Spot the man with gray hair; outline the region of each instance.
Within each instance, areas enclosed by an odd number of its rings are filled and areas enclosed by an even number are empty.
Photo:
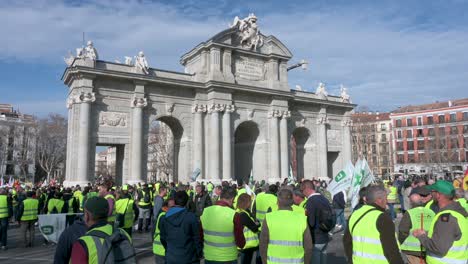
[[[310,263],[312,248],[313,248],[312,239],[307,222],[306,215],[296,213],[292,211],[293,199],[293,193],[290,189],[284,188],[277,193],[278,210],[266,214],[265,219],[262,225],[262,231],[260,237],[260,253],[263,263],[277,262],[288,263]]]
[[[351,263],[365,263],[377,260],[386,261],[391,264],[402,264],[404,263],[399,251],[398,245],[395,236],[395,226],[389,214],[385,212],[387,205],[387,191],[381,186],[371,186],[367,188],[366,199],[367,203],[353,213],[350,218],[348,225],[343,238],[343,242],[346,256]]]

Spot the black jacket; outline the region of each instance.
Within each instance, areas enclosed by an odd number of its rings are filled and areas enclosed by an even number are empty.
[[[190,212],[185,208],[179,207],[172,207],[167,213],[164,218],[162,216],[159,225],[161,242],[166,250],[166,263],[168,264],[175,263],[173,264],[199,263],[199,261],[202,256],[202,243],[200,235],[200,226],[194,213]]]
[[[343,191],[341,191],[333,196],[333,200],[332,204],[334,209],[344,209],[345,207],[345,202],[344,195]]]
[[[319,222],[320,212],[327,209],[330,204],[328,200],[321,194],[311,196],[307,201],[306,204],[307,219],[311,233],[313,244],[323,244],[329,242],[329,236],[327,232],[322,231],[319,227]]]
[[[69,263],[71,255],[73,243],[74,243],[82,236],[86,233],[88,229],[81,217],[76,217],[76,218],[73,224],[64,230],[64,231],[60,236],[57,245],[54,257],[54,264]]]

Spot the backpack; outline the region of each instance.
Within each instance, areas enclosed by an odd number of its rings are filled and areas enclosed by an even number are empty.
[[[324,209],[319,211],[318,220],[318,228],[322,231],[327,233],[334,229],[336,224],[336,215],[334,210],[330,204],[327,199],[327,202],[321,204],[325,207]]]
[[[134,248],[125,231],[119,228],[114,228],[113,232],[110,236],[105,233],[101,231],[92,231],[87,235],[93,236],[104,239],[104,242],[102,246],[102,250],[98,250],[98,256],[99,264],[111,264],[115,263],[128,264],[136,264],[136,253]]]

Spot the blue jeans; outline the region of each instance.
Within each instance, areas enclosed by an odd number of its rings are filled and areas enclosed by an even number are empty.
[[[388,203],[389,211],[390,211],[390,215],[393,221],[394,219],[395,221],[396,216],[394,207],[394,203]]]
[[[0,219],[0,242],[1,246],[7,246],[7,233],[9,221],[9,218],[7,217]]]
[[[326,250],[328,243],[323,243],[325,244],[314,244],[313,250],[312,253],[312,258],[311,263],[318,264],[327,264],[327,254]]]
[[[344,209],[333,209],[335,210],[336,218],[336,223],[337,225],[341,225],[343,230],[347,229],[346,228],[346,221],[344,215]]]

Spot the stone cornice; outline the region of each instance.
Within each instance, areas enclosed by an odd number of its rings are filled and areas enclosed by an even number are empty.
[[[340,97],[336,96],[328,96],[329,100],[321,100],[315,97],[313,93],[307,93],[301,94],[294,90],[290,91],[279,90],[263,87],[236,84],[217,81],[209,81],[205,83],[187,80],[145,75],[135,73],[84,67],[80,66],[66,68],[62,79],[68,86],[75,78],[88,78],[93,79],[99,76],[113,77],[123,79],[127,79],[139,83],[146,83],[147,85],[151,83],[164,84],[190,89],[195,89],[208,92],[217,89],[230,89],[236,91],[241,91],[256,94],[262,94],[282,98],[289,101],[307,103],[313,103],[324,106],[332,106],[340,108],[344,108],[351,111],[357,104],[344,103],[340,101]],[[181,76],[188,76],[185,74],[181,73]]]

